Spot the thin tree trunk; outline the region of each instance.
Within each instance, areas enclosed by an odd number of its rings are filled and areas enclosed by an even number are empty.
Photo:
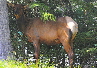
[[[3,59],[7,59],[10,54],[11,50],[10,37],[10,32],[9,27],[8,16],[7,3],[7,1],[5,0],[0,0],[0,60]]]

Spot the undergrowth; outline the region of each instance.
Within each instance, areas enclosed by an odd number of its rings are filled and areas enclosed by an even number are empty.
[[[53,64],[52,66],[48,66],[48,64],[38,63],[37,64],[30,62],[24,61],[24,62],[12,60],[4,60],[0,61],[0,68],[54,68]]]
[[[0,63],[0,68],[57,68],[53,65],[49,65],[48,63],[40,63],[40,62],[36,64],[31,62],[26,61],[22,61],[8,60],[1,60]],[[73,67],[76,68],[82,68],[79,66],[77,67]],[[68,67],[63,67],[66,68],[70,68]]]

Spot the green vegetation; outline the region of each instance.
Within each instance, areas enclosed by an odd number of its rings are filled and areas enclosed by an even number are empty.
[[[47,68],[54,68],[53,64],[52,66],[48,66],[48,64],[45,64],[41,63],[34,64],[36,63],[29,63],[31,62],[28,63],[27,61],[23,62],[12,60],[2,60],[4,61],[0,61],[0,68]],[[39,67],[38,66],[38,64],[39,64]]]
[[[58,1],[60,0],[39,0],[9,0],[7,1],[11,1],[11,3],[16,3],[25,5],[29,5],[30,9],[31,10],[27,9],[26,13],[28,17],[32,18],[36,17],[40,17],[45,21],[51,19],[49,20],[54,20],[57,18],[55,17],[65,16],[69,16],[71,17],[78,23],[79,27],[79,31],[74,41],[74,47],[73,47],[75,55],[74,60],[74,66],[77,66],[74,68],[80,68],[80,66],[85,68],[85,65],[87,68],[97,68],[97,35],[97,1],[95,0],[62,0]],[[12,8],[10,6],[9,9],[9,17],[10,23],[9,23],[11,34],[11,38],[12,44],[15,54],[16,58],[23,57],[24,59],[29,57],[28,54],[34,54],[34,46],[33,48],[32,43],[29,43],[26,38],[25,39],[22,33],[18,31],[18,27],[17,27],[15,19],[13,13],[14,12]],[[44,56],[47,59],[52,59],[52,63],[53,62],[57,64],[61,62],[62,60],[62,63],[58,65],[60,67],[64,66],[65,62],[65,60],[67,57],[66,53],[61,45],[52,46],[48,46],[44,44],[41,45],[40,57],[42,61]],[[25,55],[25,48],[27,51],[27,55]],[[36,66],[34,65],[36,64],[32,64],[32,67]],[[50,62],[46,60],[45,60],[45,62]],[[91,66],[89,67],[86,66]],[[30,1],[32,2],[29,2]]]
[[[22,61],[8,60],[4,60],[0,61],[0,68],[55,68],[55,66],[50,64],[50,65],[47,63],[37,63],[37,64],[30,62],[26,61]],[[81,68],[81,66],[79,64],[77,67],[73,67],[76,68]],[[68,67],[63,67],[66,68],[70,68]],[[61,68],[61,67],[60,66],[60,68]]]
[[[50,9],[51,8],[43,3],[37,2],[32,2],[34,3],[30,3],[29,7],[32,9],[37,8],[38,9],[40,14],[41,14],[41,19],[44,21],[52,20],[55,21],[56,17],[52,14],[46,11],[49,11]]]
[[[54,15],[46,12],[44,13],[43,13],[41,18],[44,22],[45,21],[51,20],[56,21],[55,19],[56,19]]]
[[[0,68],[27,68],[27,65],[23,63],[16,61],[12,61],[14,60],[10,61],[12,60],[8,61],[2,60],[4,61],[0,61]]]

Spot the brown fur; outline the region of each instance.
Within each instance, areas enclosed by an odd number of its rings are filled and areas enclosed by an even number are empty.
[[[39,55],[40,47],[40,43],[45,43],[49,45],[55,45],[61,43],[62,43],[62,46],[63,44],[65,50],[67,53],[69,57],[70,66],[72,66],[73,60],[73,51],[71,46],[69,45],[72,45],[73,39],[72,40],[73,34],[71,31],[71,30],[67,24],[65,17],[60,17],[55,20],[57,21],[48,21],[44,22],[39,18],[35,18],[31,19],[27,18],[23,12],[24,9],[22,5],[15,5],[15,10],[19,12],[18,13],[14,15],[19,15],[15,18],[17,18],[17,23],[18,23],[21,28],[22,26],[21,30],[28,38],[29,42],[33,42],[33,43],[35,50],[35,58],[38,59]],[[18,7],[18,11],[17,9]]]
[[[66,26],[66,23],[63,23],[51,21],[46,21],[46,23],[45,23],[39,18],[34,18],[34,19],[30,21],[29,25],[26,31],[26,35],[28,36],[28,40],[31,42],[33,42],[35,38],[36,41],[36,39],[40,41],[38,42],[42,42],[45,43],[49,45],[52,45],[61,43],[59,39],[60,37],[61,35],[62,37],[63,30],[67,35],[66,30],[68,31],[69,30]]]

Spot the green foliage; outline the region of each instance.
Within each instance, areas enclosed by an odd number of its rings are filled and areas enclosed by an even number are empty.
[[[3,60],[1,61],[0,62],[0,68],[27,68],[27,65],[23,63],[16,61],[12,60],[8,61]]]
[[[44,21],[49,21],[47,20],[57,21],[54,19],[56,19],[54,15],[46,12],[44,12],[43,14],[42,12],[42,17],[40,18]]]
[[[44,3],[34,2],[33,3],[29,3],[31,4],[29,5],[31,9],[33,9],[37,8],[38,9],[40,14],[41,14],[41,19],[44,21],[52,20],[55,21],[55,19],[56,19],[54,15],[49,13],[50,12],[46,12],[50,10],[49,6],[45,5]]]
[[[50,65],[49,67],[49,63],[42,63],[38,62],[37,64],[31,62],[25,61],[24,62],[12,60],[3,60],[1,61],[0,62],[0,68],[55,68],[54,65]],[[78,67],[73,67],[76,68],[81,68],[80,64]],[[63,67],[66,68],[70,68],[68,67]],[[61,67],[60,66],[60,68],[61,68]]]
[[[37,2],[32,2],[34,3],[30,3],[29,6],[29,7],[33,9],[33,8],[38,7],[39,10],[40,8],[39,12],[42,12],[40,13],[50,10],[49,6],[48,6],[43,3]]]
[[[22,62],[13,60],[4,60],[0,61],[0,68],[50,68],[54,68],[53,64],[52,66],[48,66],[48,63],[36,63],[38,64],[32,63],[30,61],[30,63],[26,61]],[[38,67],[38,66],[39,66],[40,67]]]
[[[76,50],[77,53],[81,53],[83,57],[84,56],[91,54],[93,55],[94,54],[97,52],[97,48],[84,48],[81,50]]]
[[[97,54],[96,56],[97,50],[97,1],[95,0],[65,0],[66,1],[60,0],[62,1],[56,0],[47,0],[49,1],[42,0],[40,1],[36,0],[36,2],[31,2],[29,6],[31,9],[31,11],[28,11],[29,18],[30,17],[41,17],[41,19],[45,21],[50,20],[51,20],[55,21],[56,17],[62,16],[62,13],[64,17],[66,15],[70,16],[78,23],[79,27],[79,31],[74,41],[74,45],[75,59],[76,63],[80,63],[74,68],[80,68],[82,64],[82,66],[83,66],[88,63],[92,66],[95,67],[96,65],[95,61],[97,61]],[[26,57],[24,53],[25,49],[26,46],[27,48],[28,54],[33,54],[34,50],[34,49],[31,43],[28,43],[26,39],[24,38],[23,37],[21,33],[19,33],[18,28],[16,26],[15,20],[12,14],[13,14],[11,10],[13,9],[11,9],[9,10],[10,18],[10,24],[11,34],[12,44],[14,49],[16,53],[16,56],[21,57]],[[53,59],[53,63],[58,64],[56,63],[60,63],[61,59],[64,59],[65,61],[64,56],[66,59],[65,52],[62,48],[64,48],[60,45],[53,46],[49,47],[44,44],[42,46],[41,44],[40,58],[45,57],[47,59]],[[19,3],[19,4],[21,3],[20,1],[22,0],[12,0]],[[28,4],[27,0],[23,0],[23,3]],[[45,62],[50,62],[47,60],[40,59],[43,60]],[[63,64],[61,64],[58,66],[62,67],[60,66],[64,65],[64,61]],[[36,65],[34,64],[30,65],[33,67]],[[90,59],[94,59],[92,60],[90,62]],[[55,59],[52,57],[56,57]],[[39,64],[43,65],[42,63]],[[74,12],[69,12],[72,11]],[[37,16],[38,15],[40,16]]]

